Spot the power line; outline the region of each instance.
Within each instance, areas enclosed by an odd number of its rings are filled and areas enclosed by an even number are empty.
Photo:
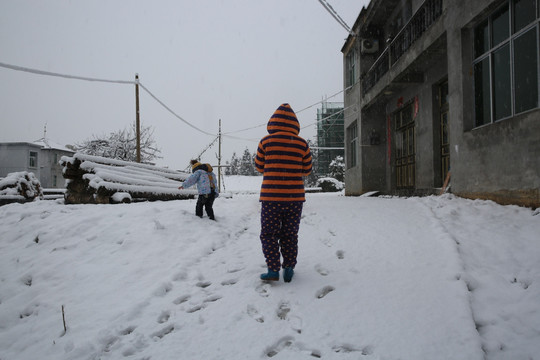
[[[189,126],[198,131],[204,134],[211,136],[216,136],[216,134],[213,134],[205,131],[197,127],[181,117],[172,110],[165,104],[160,100],[151,92],[141,83],[139,81],[139,85],[155,100],[167,110],[174,116]]]
[[[217,135],[205,131],[197,127],[181,117],[172,110],[164,103],[159,99],[147,88],[141,83],[137,79],[136,81],[116,80],[93,78],[52,72],[29,68],[8,64],[0,62],[0,67],[8,68],[8,69],[25,72],[41,75],[65,78],[69,79],[108,83],[129,84],[134,85],[138,84],[155,100],[167,110],[177,118],[189,126],[198,131],[204,134],[212,136]]]
[[[336,115],[341,113],[354,106],[352,105],[321,119],[302,127],[299,129],[304,129],[308,127],[310,127],[323,121],[335,116]],[[228,135],[223,134],[224,137],[227,137],[232,139],[248,141],[255,142],[257,142],[261,139],[251,138],[245,138]],[[267,125],[268,124],[263,124],[249,128],[237,131],[237,132],[251,129]],[[332,125],[338,119],[334,119],[333,123],[330,125]],[[226,134],[230,134],[234,132],[230,132]]]
[[[319,1],[322,5],[332,16],[349,34],[354,35],[355,35],[352,31],[351,29],[346,23],[333,8],[326,0],[319,0]]]
[[[199,155],[191,159],[200,159],[203,154],[215,144],[215,142],[219,140],[219,136],[218,136],[205,148],[199,154]],[[184,170],[185,171],[187,171],[191,166],[192,165],[188,165]]]
[[[327,97],[323,100],[317,102],[309,106],[298,111],[296,111],[297,114],[306,110],[312,107],[322,103],[326,101],[328,99],[330,99],[344,92],[352,87],[353,86],[350,86],[346,88],[328,97]]]
[[[353,86],[350,86],[338,92],[337,92],[329,97],[327,97],[323,100],[317,102],[294,113],[298,114],[304,111],[324,102],[344,92],[352,87]],[[264,123],[251,127],[238,130],[225,133],[224,132],[224,136],[228,136],[228,137],[235,138],[235,137],[230,136],[227,135],[245,131],[268,125],[266,124],[268,123]],[[244,140],[250,140],[248,139],[236,138],[239,139]],[[304,128],[313,125],[313,124],[303,127]]]
[[[102,79],[86,77],[57,73],[23,67],[4,63],[0,63],[0,67],[2,67],[14,70],[42,75],[58,77],[80,80],[98,82],[114,83],[125,84],[136,84],[136,82],[134,81],[116,80]]]
[[[131,80],[116,80],[86,77],[60,73],[46,71],[13,65],[0,62],[0,66],[12,70],[31,73],[40,75],[58,77],[70,79],[97,82],[112,83],[136,85],[137,84],[144,90],[157,102],[173,115],[175,117],[194,129],[206,135],[213,136],[217,135],[203,130],[194,125],[177,114],[155,95],[145,86],[138,80],[133,81]],[[232,139],[250,141],[259,141],[256,139],[249,139],[229,135],[265,126],[268,124],[263,122],[262,124],[247,128],[222,134],[224,136]],[[328,97],[324,100],[319,101],[296,112],[298,114],[319,104],[342,93],[350,88],[350,86]],[[303,128],[311,126],[318,122],[314,123],[303,127]],[[326,118],[319,120],[321,121],[326,119]]]
[[[351,105],[339,111],[331,114],[328,116],[316,121],[301,128],[302,129],[312,126],[319,123],[336,115],[344,112],[348,109],[354,106],[355,105]],[[337,119],[334,119],[334,123]]]
[[[262,127],[268,124],[265,123],[264,124],[260,124],[255,126],[243,129],[235,131],[231,131],[231,132],[224,133],[224,135],[235,133],[243,132],[244,131],[251,130],[257,128]]]
[[[311,147],[310,145],[310,149],[315,150],[344,150],[344,147]]]
[[[245,138],[229,135],[227,135],[223,134],[223,137],[226,137],[231,139],[247,141],[253,142],[257,142],[261,139],[257,138]]]

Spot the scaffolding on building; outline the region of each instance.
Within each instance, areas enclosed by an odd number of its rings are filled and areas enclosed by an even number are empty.
[[[344,104],[341,102],[329,102],[323,101],[320,108],[317,109],[317,160],[316,173],[320,176],[326,176],[329,172],[330,163],[338,156],[344,157]]]

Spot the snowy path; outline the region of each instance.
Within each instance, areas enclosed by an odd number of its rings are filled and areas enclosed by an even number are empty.
[[[411,202],[368,198],[360,200],[353,198],[329,198],[319,203],[312,201],[306,205],[306,215],[303,239],[313,237],[323,246],[307,250],[306,258],[319,258],[314,267],[324,266],[330,274],[324,280],[342,294],[330,308],[344,307],[350,310],[339,313],[343,317],[335,320],[331,314],[326,320],[334,325],[332,332],[339,332],[344,323],[349,329],[348,338],[342,339],[343,347],[359,348],[353,344],[364,344],[363,352],[377,354],[376,349],[384,349],[384,357],[393,359],[404,358],[416,359],[457,358],[451,349],[461,349],[460,358],[481,358],[479,340],[472,320],[467,292],[463,282],[458,280],[462,269],[454,244],[441,237],[433,217],[428,217],[424,208]],[[353,210],[349,214],[334,210],[340,207]],[[326,223],[324,231],[316,224],[322,220]],[[356,224],[348,227],[338,226],[345,223]],[[330,347],[335,349],[342,345],[337,344]],[[343,299],[349,299],[345,305]]]
[[[540,315],[537,307],[540,248],[534,235],[540,231],[539,216],[531,216],[530,210],[481,202],[430,197],[419,199],[349,198],[322,194],[308,196],[301,225],[298,263],[293,283],[263,283],[257,278],[265,269],[259,241],[259,204],[256,196],[249,195],[217,200],[215,206],[218,223],[193,216],[194,201],[163,202],[108,206],[93,205],[69,206],[48,202],[0,207],[0,359],[261,359],[502,359],[510,353],[517,359],[528,359],[539,353]],[[499,293],[500,272],[514,271],[504,280],[511,292]],[[484,258],[486,239],[493,240],[497,246]],[[63,334],[61,306],[66,309],[67,334]],[[515,238],[514,247],[506,245],[508,226]],[[509,303],[519,300],[522,311]],[[496,264],[509,264],[497,271]],[[515,323],[504,316],[516,317]]]

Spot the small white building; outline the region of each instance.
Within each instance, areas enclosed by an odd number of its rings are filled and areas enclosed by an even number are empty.
[[[34,173],[40,181],[42,188],[65,188],[65,183],[62,174],[62,167],[59,163],[61,156],[72,156],[75,152],[63,146],[55,143],[45,138],[33,142],[6,142],[0,143],[0,177],[4,177],[8,174],[13,172],[26,171]]]

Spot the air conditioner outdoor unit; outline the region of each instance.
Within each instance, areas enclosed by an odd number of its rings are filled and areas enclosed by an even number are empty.
[[[371,54],[375,53],[379,51],[379,44],[378,40],[372,39],[361,39],[361,53],[366,54]]]

